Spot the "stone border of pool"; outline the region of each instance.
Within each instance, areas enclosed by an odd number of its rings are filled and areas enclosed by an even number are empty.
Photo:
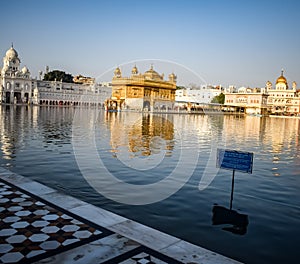
[[[226,264],[233,263],[241,263],[227,257],[195,245],[175,237],[146,226],[93,205],[87,203],[76,198],[69,196],[49,187],[0,167],[0,177],[2,180],[46,201],[51,204],[99,226],[103,227],[113,232],[150,249],[184,263],[198,263],[211,264],[222,263]],[[64,252],[39,263],[61,263],[66,257]],[[80,253],[80,250],[85,250],[85,252],[90,252],[88,248],[92,247],[92,242],[84,248],[80,247],[73,249],[73,252],[76,251]],[[93,255],[98,253],[94,250]],[[92,259],[90,263],[94,263]],[[71,263],[69,259],[68,263]],[[74,258],[72,259],[76,262]]]

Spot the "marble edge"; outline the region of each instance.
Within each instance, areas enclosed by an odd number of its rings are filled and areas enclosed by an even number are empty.
[[[223,255],[204,248],[193,244],[183,240],[181,240],[161,250],[160,252],[170,257],[172,257],[182,262],[187,263],[199,263],[214,264],[218,263],[227,264],[242,264],[242,262],[232,259]]]
[[[131,220],[127,220],[124,222],[122,222],[110,227],[111,230],[135,241],[154,250],[158,251],[168,256],[184,263],[199,263],[214,264],[218,263],[227,264],[237,264],[242,263],[237,261],[220,254],[204,248],[193,244],[160,231]]]
[[[73,208],[79,207],[80,206],[87,205],[89,204],[72,196],[68,195],[65,194],[58,191],[54,192],[51,192],[38,196],[50,203],[57,205],[61,208],[65,209],[65,210],[69,211]]]
[[[5,169],[1,167],[0,168],[0,178],[4,180],[17,186],[20,184],[28,182],[31,182],[31,180],[13,172]]]
[[[180,241],[180,239],[158,230],[144,225],[133,220],[127,219],[126,221],[116,224],[110,227],[111,231],[118,233],[131,239],[137,241],[137,242],[154,250],[160,251],[162,249],[172,245],[175,243]]]
[[[96,206],[88,203],[84,203],[86,204],[82,205],[69,209],[70,212],[81,217],[86,219],[95,224],[99,225],[108,229],[112,231],[110,227],[118,223],[124,222],[128,219],[126,218],[109,211]]]
[[[36,181],[34,181],[30,179],[15,173],[11,172],[7,170],[5,172],[1,167],[0,174],[0,178],[5,181],[14,185],[34,195],[39,196],[49,193],[53,193],[58,192],[52,188],[48,187],[47,186]]]

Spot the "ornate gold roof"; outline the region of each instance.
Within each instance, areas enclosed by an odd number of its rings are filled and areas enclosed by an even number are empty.
[[[281,72],[281,76],[277,78],[276,84],[281,83],[283,83],[287,85],[287,81],[285,77],[283,75],[283,69]]]
[[[156,72],[153,68],[153,65],[151,65],[150,69],[144,73],[144,77],[147,79],[154,80],[163,80],[163,77]]]

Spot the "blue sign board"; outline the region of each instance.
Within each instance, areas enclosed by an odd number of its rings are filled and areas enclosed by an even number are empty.
[[[247,152],[243,152],[234,150],[222,149],[217,149],[217,167],[224,169],[235,170],[247,173],[252,174],[253,157],[253,153]]]

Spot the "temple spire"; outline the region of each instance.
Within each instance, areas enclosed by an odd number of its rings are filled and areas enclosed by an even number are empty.
[[[283,74],[284,70],[282,68],[281,72],[281,76],[283,76]]]

